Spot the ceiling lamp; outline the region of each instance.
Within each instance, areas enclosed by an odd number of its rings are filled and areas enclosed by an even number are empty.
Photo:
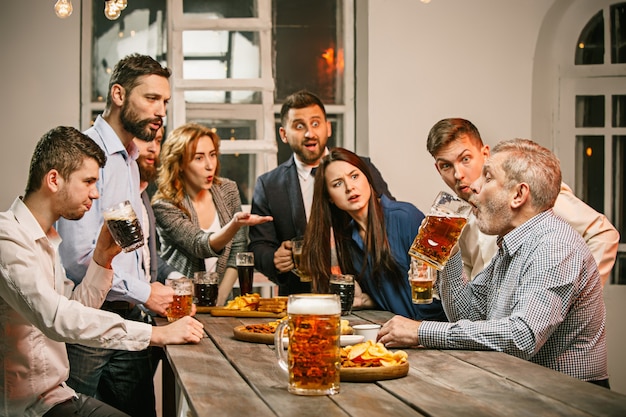
[[[69,17],[72,13],[73,9],[71,2],[71,0],[58,0],[55,5],[54,7],[55,13],[59,18],[65,18]]]
[[[105,3],[104,13],[106,17],[110,20],[114,20],[119,18],[122,10],[126,9],[127,5],[127,0],[107,0],[103,3]],[[54,8],[56,15],[60,18],[65,18],[69,17],[72,13],[73,7],[70,0],[57,0]]]
[[[104,13],[106,18],[110,20],[116,20],[121,15],[121,11],[127,7],[127,0],[106,0],[105,3]]]

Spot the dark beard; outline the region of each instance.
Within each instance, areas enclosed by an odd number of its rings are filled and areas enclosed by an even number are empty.
[[[125,130],[132,134],[136,138],[149,142],[153,141],[158,131],[147,128],[147,126],[155,120],[151,119],[137,120],[135,113],[130,110],[126,104],[124,104],[120,116],[120,120]]]
[[[155,167],[151,167],[150,169],[142,167],[143,166],[139,165],[140,177],[140,181],[145,181],[149,183],[155,180],[157,176],[157,171]]]

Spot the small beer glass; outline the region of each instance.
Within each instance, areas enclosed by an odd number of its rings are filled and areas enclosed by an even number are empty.
[[[169,278],[165,280],[165,285],[171,287],[174,291],[174,296],[173,301],[166,310],[167,319],[170,323],[191,314],[194,294],[193,291],[193,280],[186,277],[181,277],[179,278]]]
[[[298,237],[291,240],[292,244],[292,248],[293,262],[295,267],[292,272],[300,277],[300,282],[310,282],[312,281],[311,277],[302,272],[300,268],[301,261],[303,248],[304,239],[302,237]]]
[[[238,272],[238,276],[240,291],[241,295],[251,294],[253,290],[254,264],[254,252],[241,252],[236,254],[236,264]]]
[[[340,297],[341,305],[342,315],[347,315],[351,314],[355,291],[354,275],[345,274],[332,274],[330,278],[330,292],[336,294]]]
[[[411,286],[412,300],[414,304],[430,304],[433,300],[433,289],[437,276],[437,271],[427,263],[416,259],[412,259],[410,269],[408,275],[409,282]]]

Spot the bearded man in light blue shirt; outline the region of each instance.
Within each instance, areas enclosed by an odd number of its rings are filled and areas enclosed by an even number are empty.
[[[68,221],[61,219],[58,223],[58,232],[65,237],[59,251],[69,278],[78,283],[82,278],[92,256],[97,234],[103,222],[102,214],[105,209],[126,200],[130,201],[141,223],[145,226],[140,193],[140,177],[136,161],[139,152],[133,141],[133,137],[152,142],[162,125],[171,93],[169,79],[171,72],[149,56],[132,54],[119,61],[112,73],[104,112],[86,132],[105,152],[108,162],[101,171],[97,186],[100,197],[89,212],[79,221]],[[96,397],[133,416],[156,416],[155,401],[150,350],[130,352],[93,348],[71,344],[67,349],[71,366],[68,384],[77,391]],[[142,249],[116,256],[113,264],[114,276],[113,285],[102,308],[117,313],[125,319],[141,321],[149,320],[145,308],[163,316],[166,308],[173,300],[173,290],[158,282],[150,283],[144,267]]]

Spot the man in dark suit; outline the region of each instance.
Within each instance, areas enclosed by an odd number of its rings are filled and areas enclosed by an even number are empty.
[[[294,267],[290,240],[304,235],[313,196],[314,171],[327,150],[326,145],[332,132],[331,123],[327,119],[324,105],[316,95],[304,90],[294,93],[287,97],[281,108],[281,126],[279,130],[281,140],[290,146],[293,152],[291,158],[276,168],[260,176],[256,183],[252,203],[252,213],[273,216],[275,221],[251,227],[249,233],[250,241],[249,248],[255,254],[255,267],[278,285],[280,295],[311,292],[310,282],[301,282],[300,278],[292,272]],[[384,194],[393,199],[380,173],[368,158],[362,157],[370,168],[374,183],[374,188],[378,195]]]

